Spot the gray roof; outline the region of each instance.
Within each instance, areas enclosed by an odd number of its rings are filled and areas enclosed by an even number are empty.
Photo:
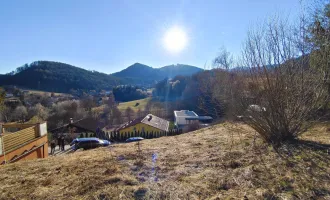
[[[187,110],[182,110],[180,111],[174,111],[176,115],[177,116],[181,117],[185,116],[189,117],[187,116],[195,117],[193,116],[198,116],[195,112]]]
[[[150,126],[154,127],[163,131],[168,131],[169,127],[169,121],[163,119],[151,114],[149,114],[140,122],[146,124]]]

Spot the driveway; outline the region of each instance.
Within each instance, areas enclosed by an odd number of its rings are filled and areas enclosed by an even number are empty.
[[[63,152],[59,150],[59,146],[57,145],[55,149],[55,155],[54,153],[55,156],[61,154],[68,152],[66,151],[72,148],[71,147],[70,145],[65,145],[65,151]],[[51,152],[51,147],[49,145],[48,150],[49,156]]]

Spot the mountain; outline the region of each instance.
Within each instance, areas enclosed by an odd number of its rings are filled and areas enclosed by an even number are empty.
[[[200,68],[194,66],[181,64],[176,64],[178,65],[171,65],[165,66],[161,68],[159,68],[159,70],[165,77],[172,78],[178,75],[189,76],[202,71],[204,70]]]
[[[130,85],[147,86],[151,86],[157,82],[166,78],[171,78],[178,75],[191,75],[200,71],[202,71],[202,69],[192,66],[179,64],[166,66],[161,68],[153,68],[144,64],[136,63],[121,71],[110,75],[94,71],[87,70],[67,64],[59,62],[47,61],[36,61],[29,65],[27,64],[22,67],[17,68],[16,72],[4,75],[0,75],[0,85],[14,85],[26,88],[54,92],[68,92],[72,89],[91,90],[101,90],[99,89],[111,90],[114,86],[132,84]]]
[[[124,84],[123,80],[113,76],[98,72],[94,71],[90,71],[67,64],[58,62],[46,61],[37,61],[19,70],[15,73],[10,75],[0,75],[0,85],[14,85],[32,89],[54,92],[67,92],[71,89],[95,90],[100,89],[112,89],[113,86],[120,84]]]
[[[165,66],[160,68],[153,68],[149,66],[140,63],[136,63],[119,72],[112,74],[114,76],[120,78],[124,78],[131,84],[139,84],[144,85],[153,84],[157,82],[166,78],[172,78],[178,75],[183,75],[188,76],[194,74],[203,70],[203,69],[193,66],[181,64]]]

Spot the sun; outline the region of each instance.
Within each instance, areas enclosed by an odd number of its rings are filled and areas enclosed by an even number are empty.
[[[173,53],[178,53],[180,52],[186,47],[187,43],[187,36],[185,32],[182,28],[178,27],[172,27],[165,33],[163,41],[164,43],[165,48],[170,52]]]

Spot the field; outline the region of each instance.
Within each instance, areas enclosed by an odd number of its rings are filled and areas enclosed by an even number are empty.
[[[25,91],[26,91],[31,94],[37,94],[42,95],[46,94],[50,96],[52,92],[48,92],[36,90],[26,89],[21,89]],[[54,91],[54,95],[57,96],[67,96],[70,94],[62,93],[55,93]]]
[[[110,147],[78,152],[71,154],[34,161],[24,161],[0,167],[0,199],[144,199],[330,199],[330,146],[329,125],[324,124],[315,127],[306,134],[301,139],[277,149],[262,142],[251,129],[241,124],[226,123],[196,131],[176,136],[141,141],[139,148],[136,143],[116,144]]]
[[[140,110],[144,110],[144,109],[148,102],[149,100],[150,102],[151,98],[147,98],[143,99],[132,101],[120,103],[118,107],[119,109],[119,110],[123,111],[129,107],[131,107],[135,112],[139,110],[140,108]],[[138,106],[137,104],[138,102]]]

